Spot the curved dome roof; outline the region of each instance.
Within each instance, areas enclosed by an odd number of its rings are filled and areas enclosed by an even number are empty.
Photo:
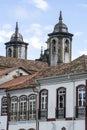
[[[15,34],[17,33],[13,33],[10,39],[10,41],[22,41],[23,43],[23,38],[21,34],[19,33]]]
[[[16,24],[15,33],[13,33],[10,39],[10,41],[18,41],[23,42],[23,37],[18,31],[18,23],[16,21]]]
[[[59,23],[57,23],[54,27],[54,31],[52,32],[68,32],[68,28],[67,25],[65,25],[62,21],[62,12],[60,10]]]

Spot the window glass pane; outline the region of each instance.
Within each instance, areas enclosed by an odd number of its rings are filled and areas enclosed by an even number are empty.
[[[58,108],[64,108],[64,107],[65,102],[64,104],[65,99],[64,101],[65,96],[65,92],[64,88],[61,88],[58,92]]]
[[[7,97],[3,97],[2,100],[2,114],[7,114]]]
[[[19,104],[20,112],[20,120],[25,120],[26,118],[27,106],[27,97],[25,96],[21,96],[23,97],[20,97],[19,101],[20,99],[20,106]]]
[[[78,88],[78,106],[80,107],[85,106],[85,87],[84,86],[80,86],[82,87]]]
[[[29,96],[29,119],[35,119],[36,117],[36,95],[33,95]]]
[[[47,109],[47,91],[45,90],[44,89],[41,93],[41,109]]]

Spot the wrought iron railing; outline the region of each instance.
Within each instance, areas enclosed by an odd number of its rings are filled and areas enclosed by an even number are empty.
[[[47,119],[47,109],[45,110],[39,110],[38,113],[38,118],[41,119]]]
[[[19,111],[15,112],[10,112],[10,121],[16,121],[29,120],[36,119],[36,110],[32,110],[30,111],[23,111],[17,112]]]
[[[76,107],[76,112],[75,110],[76,114],[75,112],[76,115],[76,118],[85,117],[86,113],[86,107],[82,106],[83,107]]]
[[[55,110],[56,118],[65,118],[66,114],[65,116],[65,110],[67,109],[63,108],[59,108]]]

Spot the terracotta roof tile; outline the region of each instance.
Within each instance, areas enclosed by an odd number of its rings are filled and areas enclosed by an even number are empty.
[[[47,67],[48,65],[46,63],[38,61],[30,60],[20,59],[8,57],[4,57],[0,56],[0,66],[1,70],[3,68],[9,68],[19,66],[26,68],[26,70],[32,73],[34,73],[40,70],[41,69],[43,69]]]
[[[0,89],[6,89],[11,90],[18,89],[22,89],[27,88],[36,87],[37,83],[35,81],[35,77],[41,72],[36,72],[35,74],[23,76],[20,76],[16,78],[6,82],[0,85]]]
[[[75,73],[87,72],[87,56],[85,55],[83,55],[74,60],[70,63],[66,63],[59,65],[50,67],[43,71],[42,72],[39,76],[38,74],[38,78],[42,78],[47,77],[55,76],[69,74],[74,74],[72,73],[76,74]]]
[[[16,69],[22,69],[28,73],[28,74],[32,74],[25,69],[26,68],[20,67],[12,67],[14,68],[9,68],[2,70],[0,70],[0,76],[2,76],[7,74],[12,71]]]
[[[22,89],[26,88],[35,87],[37,86],[37,82],[36,84],[35,79],[40,78],[49,77],[61,75],[72,74],[84,72],[87,72],[87,56],[85,55],[83,55],[79,57],[71,62],[72,63],[67,63],[55,66],[50,67],[46,67],[43,69],[42,67],[42,70],[40,70],[34,74],[33,74],[29,76],[22,76],[15,79],[2,84],[0,86],[1,89],[4,88],[11,90],[18,89]]]

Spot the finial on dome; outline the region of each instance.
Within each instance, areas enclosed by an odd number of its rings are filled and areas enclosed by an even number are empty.
[[[18,22],[16,22],[15,34],[17,35],[18,33]]]
[[[60,11],[59,20],[59,22],[62,22],[62,11]]]

